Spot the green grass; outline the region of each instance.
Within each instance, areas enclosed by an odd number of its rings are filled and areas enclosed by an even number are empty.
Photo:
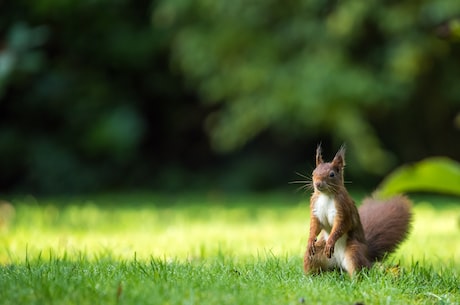
[[[410,237],[388,261],[352,279],[342,272],[325,273],[319,276],[305,276],[302,271],[302,257],[308,231],[308,200],[305,196],[276,194],[244,196],[226,196],[221,194],[164,196],[149,194],[124,195],[116,196],[96,196],[92,198],[79,198],[37,199],[30,197],[15,199],[11,203],[0,202],[0,304],[354,304],[360,302],[367,304],[460,304],[460,200],[456,198],[421,197],[416,199],[414,228]]]

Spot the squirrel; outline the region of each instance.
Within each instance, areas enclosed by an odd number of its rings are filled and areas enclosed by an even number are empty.
[[[352,276],[363,268],[370,268],[374,262],[382,260],[387,253],[393,252],[409,233],[412,217],[410,200],[406,196],[399,195],[383,201],[372,198],[366,198],[358,210],[353,200],[344,185],[345,147],[341,147],[331,162],[324,162],[321,153],[321,145],[318,145],[316,152],[316,167],[313,172],[312,177],[313,192],[310,201],[310,232],[304,259],[304,272],[313,274],[337,268],[343,269]]]

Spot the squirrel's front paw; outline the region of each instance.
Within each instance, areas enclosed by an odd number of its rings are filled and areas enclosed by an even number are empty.
[[[324,249],[324,254],[329,258],[331,258],[334,252],[334,244],[326,243],[326,245]]]
[[[316,251],[315,244],[315,240],[310,240],[308,244],[307,249],[308,252],[310,257],[314,256],[314,255]]]

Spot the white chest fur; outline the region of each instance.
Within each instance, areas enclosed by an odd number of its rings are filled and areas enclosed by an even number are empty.
[[[328,240],[330,232],[333,226],[335,217],[337,213],[333,197],[322,194],[317,197],[313,211],[314,215],[318,218],[321,223],[323,227],[323,239]],[[347,239],[347,234],[345,234],[339,238],[335,244],[334,253],[332,258],[329,262],[330,266],[338,266],[348,271],[349,263],[345,255]]]
[[[333,197],[324,194],[320,194],[317,198],[314,206],[313,213],[319,220],[329,234],[331,228],[332,228],[337,211],[335,205]]]

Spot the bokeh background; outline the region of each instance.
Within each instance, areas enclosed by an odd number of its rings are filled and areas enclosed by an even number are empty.
[[[396,166],[440,154],[460,161],[460,0],[381,1],[169,0],[160,1],[96,0],[2,0],[0,6],[0,191],[5,192],[23,192],[41,194],[92,192],[133,189],[170,191],[197,190],[258,191],[292,188],[287,182],[297,179],[295,172],[307,174],[313,169],[315,147],[321,141],[326,159],[331,158],[342,143],[347,144],[347,178],[356,186],[372,188]]]

